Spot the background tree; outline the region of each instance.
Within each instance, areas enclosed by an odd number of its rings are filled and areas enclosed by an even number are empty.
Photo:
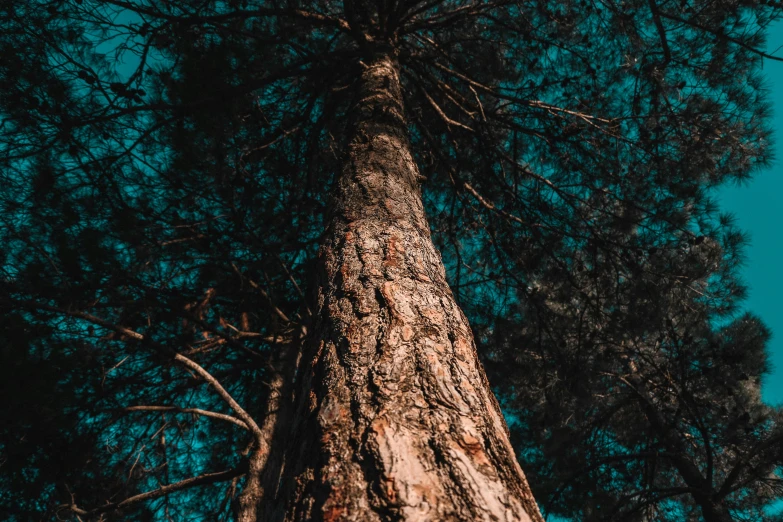
[[[327,195],[336,182],[350,143],[373,144],[357,132],[355,93],[374,55],[395,56],[411,150],[423,179],[423,201],[457,301],[470,318],[493,381],[516,429],[524,463],[534,469],[533,486],[546,509],[580,517],[655,519],[692,512],[712,521],[755,514],[778,492],[774,476],[780,415],[762,405],[750,384],[764,370],[763,327],[749,318],[727,325],[743,289],[735,277],[740,239],[717,221],[708,190],[727,179],[744,179],[767,161],[766,107],[758,74],[764,30],[777,7],[754,2],[454,2],[162,3],[5,1],[2,43],[3,189],[3,335],[7,337],[8,382],[19,382],[3,438],[4,484],[9,517],[98,515],[166,518],[245,516],[282,465],[263,448],[289,439],[285,422],[293,386],[292,371],[305,331],[324,333],[316,299],[305,299],[316,257],[327,221]],[[379,518],[403,514],[386,483],[368,492]],[[70,449],[59,467],[49,460],[65,450],[29,442],[34,431]],[[338,506],[313,493],[310,497],[325,518],[344,516]],[[690,483],[672,454],[696,466],[704,482]],[[558,461],[564,439],[580,454],[567,465]],[[117,58],[136,65],[131,74],[117,71]],[[378,121],[388,125],[389,111],[379,104]],[[732,422],[750,431],[740,438]]]
[[[780,467],[781,453],[780,411],[761,403],[760,376],[767,371],[765,345],[769,332],[756,318],[748,315],[721,322],[705,297],[720,282],[719,275],[704,267],[717,265],[726,252],[704,236],[682,244],[678,250],[656,252],[651,261],[660,267],[675,262],[667,271],[640,277],[634,285],[619,284],[613,290],[622,313],[608,313],[602,325],[585,325],[593,319],[553,299],[541,299],[538,312],[548,317],[543,329],[506,322],[487,344],[494,346],[493,364],[508,366],[510,357],[525,365],[541,384],[525,388],[508,372],[504,388],[511,390],[508,399],[520,416],[514,429],[544,509],[582,520],[777,520],[767,509],[781,493]],[[522,345],[532,349],[522,354],[509,348]],[[737,241],[737,236],[729,235],[725,241]]]

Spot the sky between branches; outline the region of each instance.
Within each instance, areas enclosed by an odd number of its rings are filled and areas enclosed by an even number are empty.
[[[773,336],[769,346],[773,369],[763,382],[762,393],[765,401],[772,404],[783,404],[783,308],[780,303],[783,292],[783,234],[781,227],[783,220],[783,63],[765,59],[763,65],[773,109],[774,153],[775,159],[771,168],[760,173],[746,186],[730,185],[722,188],[719,193],[721,210],[734,214],[740,228],[750,233],[751,245],[746,249],[747,261],[742,275],[749,287],[749,295],[745,305],[746,309],[760,316],[772,330]],[[768,32],[767,51],[779,56],[783,53],[783,19],[772,25]]]
[[[783,63],[765,59],[763,68],[768,82],[769,96],[773,109],[773,127],[775,132],[774,161],[770,168],[760,173],[745,186],[732,185],[724,186],[718,192],[721,210],[735,215],[739,227],[750,234],[751,242],[746,251],[747,259],[742,275],[749,288],[749,294],[745,304],[745,309],[760,316],[772,330],[773,336],[769,346],[772,365],[772,371],[763,382],[762,394],[765,401],[772,404],[783,404],[783,307],[780,300],[783,295],[783,231],[779,228],[783,221]],[[772,25],[768,31],[767,52],[777,56],[783,55],[783,19]],[[116,71],[122,77],[132,73],[138,65],[138,59],[130,53],[123,53]],[[120,14],[117,21],[123,23],[135,22],[135,15],[126,12]],[[111,53],[116,42],[109,39],[101,45],[103,52]]]

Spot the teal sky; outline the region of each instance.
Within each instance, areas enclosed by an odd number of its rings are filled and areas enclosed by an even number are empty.
[[[757,174],[751,182],[743,186],[730,185],[720,190],[721,209],[735,215],[738,225],[750,234],[751,243],[747,251],[747,257],[742,276],[749,287],[749,296],[744,308],[761,317],[772,330],[773,337],[769,346],[773,372],[764,379],[762,386],[763,399],[772,404],[783,405],[783,298],[783,231],[780,226],[783,219],[783,62],[764,60],[764,69],[773,109],[774,149],[775,160],[771,168]],[[768,33],[768,52],[783,57],[783,20],[773,24]]]

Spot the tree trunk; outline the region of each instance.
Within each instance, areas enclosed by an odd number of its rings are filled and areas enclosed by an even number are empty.
[[[365,62],[351,112],[345,161],[331,204],[329,223],[319,254],[317,309],[314,327],[297,376],[298,404],[281,488],[277,496],[274,520],[377,521],[452,520],[543,521],[509,441],[507,428],[478,359],[470,327],[448,287],[440,255],[432,243],[421,199],[418,170],[410,153],[397,62],[390,53],[380,53]]]
[[[267,506],[266,497],[274,497],[283,463],[283,453],[274,449],[285,446],[290,422],[291,406],[290,402],[294,384],[289,377],[294,374],[303,336],[303,329],[294,335],[291,344],[279,348],[269,367],[269,394],[263,423],[260,427],[262,438],[255,441],[248,462],[248,469],[242,491],[237,500],[237,522],[256,522],[264,519],[263,508]]]

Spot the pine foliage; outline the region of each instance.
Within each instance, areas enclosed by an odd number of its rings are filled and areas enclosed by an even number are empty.
[[[174,352],[191,358],[212,374],[253,417],[262,418],[274,359],[309,321],[308,288],[331,185],[341,162],[345,118],[363,57],[388,48],[399,58],[412,146],[423,177],[423,200],[454,291],[476,332],[482,357],[505,412],[536,498],[546,512],[583,521],[720,520],[710,510],[748,521],[775,521],[767,506],[783,497],[783,420],[781,411],[761,402],[760,379],[767,371],[768,330],[756,317],[739,313],[745,290],[739,275],[745,238],[710,197],[720,184],[746,180],[770,162],[769,108],[761,69],[766,28],[781,10],[777,3],[753,0],[658,0],[318,1],[2,0],[0,28],[0,363],[4,406],[0,419],[0,512],[7,520],[63,519],[149,491],[203,474],[239,470],[198,487],[104,510],[108,519],[175,520],[230,518],[249,441],[242,427],[193,413],[193,409],[232,413],[202,379],[172,362]]]

